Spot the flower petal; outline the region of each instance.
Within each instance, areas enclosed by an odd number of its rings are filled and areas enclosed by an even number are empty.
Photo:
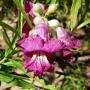
[[[24,22],[23,27],[22,33],[26,34],[27,35],[28,35],[31,28],[29,27],[27,22]]]
[[[39,35],[44,41],[48,40],[49,36],[48,26],[44,23],[39,23],[35,26],[35,30],[34,35]]]
[[[49,53],[54,53],[60,51],[64,48],[64,46],[63,42],[58,41],[60,40],[54,39],[52,39],[48,41],[44,44],[43,51],[45,51]]]
[[[33,3],[29,2],[31,1],[26,1],[24,5],[25,10],[28,14],[30,12],[33,7]]]
[[[33,36],[24,37],[26,36],[23,37],[19,40],[18,40],[17,44],[16,44],[18,48],[19,48],[24,52],[34,52],[42,49],[44,42],[39,36],[33,37],[35,36],[31,37]]]
[[[81,40],[78,39],[70,35],[64,28],[60,27],[59,27],[56,29],[57,33],[57,38],[66,45],[66,48],[72,50],[72,49],[76,49],[81,47]]]
[[[49,62],[46,56],[41,54],[42,55],[37,55],[35,59],[33,60],[34,59],[29,59],[29,61],[25,60],[24,62],[24,66],[27,70],[27,72],[33,72],[35,76],[39,76],[43,74],[45,72],[51,72],[53,69],[53,65],[49,63]]]

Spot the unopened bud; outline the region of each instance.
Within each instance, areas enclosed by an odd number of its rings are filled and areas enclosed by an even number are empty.
[[[37,3],[33,5],[33,11],[35,16],[39,16],[42,15],[44,10],[44,6],[42,4],[38,3]]]
[[[56,28],[60,26],[60,24],[58,20],[54,19],[53,19],[49,21],[48,20],[49,27],[54,28]]]
[[[38,16],[36,17],[35,17],[33,22],[34,22],[35,25],[42,22],[42,23],[46,23],[47,24],[48,23],[47,19],[43,17]]]
[[[46,15],[48,15],[55,12],[58,6],[58,4],[50,4],[50,5],[46,13]]]

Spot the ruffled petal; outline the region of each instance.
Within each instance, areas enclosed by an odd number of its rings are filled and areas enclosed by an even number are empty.
[[[44,44],[43,51],[50,53],[54,53],[60,51],[65,47],[64,43],[56,39],[53,39],[49,40]]]
[[[69,33],[63,28],[61,27],[59,27],[56,29],[57,33],[57,37],[60,41],[64,42],[64,44],[68,46],[72,44],[71,41],[71,37]]]
[[[39,36],[33,37],[35,36],[30,36],[26,37],[24,36],[19,40],[18,41],[16,45],[19,49],[20,47],[20,51],[21,50],[24,52],[34,52],[42,49],[44,42]]]
[[[60,27],[59,27],[56,29],[57,33],[57,38],[67,46],[64,48],[72,50],[75,49],[80,48],[82,44],[81,42],[82,41],[70,35],[64,28]]]
[[[42,54],[40,55],[40,54],[37,54],[37,56],[35,58],[32,57],[32,58],[29,59],[29,61],[27,60],[27,58],[25,59],[25,61],[24,61],[24,66],[26,68],[27,72],[33,72],[33,73],[35,76],[39,76],[42,75],[44,72],[51,72],[53,70],[53,65],[49,63],[49,62],[46,56]],[[27,57],[27,56],[26,57]]]

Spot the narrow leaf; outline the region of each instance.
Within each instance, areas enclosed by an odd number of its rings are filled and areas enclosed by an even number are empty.
[[[88,24],[90,24],[90,19],[88,19],[86,20],[77,27],[77,29],[79,29],[87,25]]]
[[[15,33],[19,36],[19,35],[16,29],[15,29],[9,25],[5,23],[0,21],[0,26],[2,26],[2,27],[11,31]]]
[[[34,87],[35,86],[31,83],[29,83],[23,80],[18,80],[18,86],[19,86],[25,89],[30,89]]]
[[[77,18],[79,10],[80,9],[82,0],[73,0],[70,13],[70,25],[71,31],[74,29],[77,24]]]
[[[5,29],[2,30],[4,30],[3,33],[3,37],[6,43],[9,47],[9,48],[13,50],[10,39]]]
[[[14,79],[12,78],[14,77],[9,77],[6,75],[0,74],[0,81],[5,82],[9,82]]]

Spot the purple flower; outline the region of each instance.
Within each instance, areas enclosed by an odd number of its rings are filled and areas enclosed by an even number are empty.
[[[57,38],[66,45],[66,48],[72,50],[76,49],[81,47],[81,40],[78,39],[70,35],[71,34],[67,32],[64,28],[60,27],[59,26],[56,30],[57,32]]]
[[[46,24],[42,23],[36,25],[34,35],[30,36],[24,36],[20,39],[18,40],[17,44],[16,44],[18,48],[21,48],[19,49],[23,52],[24,56],[24,67],[26,68],[27,72],[34,72],[32,73],[36,76],[42,75],[44,72],[48,71],[46,72],[51,72],[53,69],[53,56],[55,53],[56,52],[57,52],[63,49],[63,43],[56,39],[49,39],[48,36],[49,32],[48,34],[48,26]]]
[[[59,40],[64,43],[65,47],[60,53],[61,58],[64,59],[65,57],[66,61],[66,62],[71,63],[75,61],[75,59],[73,57],[71,50],[75,50],[81,47],[82,43],[81,44],[82,41],[76,38],[67,32],[64,28],[60,27],[59,26],[56,30],[57,32],[57,36],[58,40]]]
[[[63,45],[59,43],[58,40],[51,40],[47,42],[46,42],[38,36],[27,36],[29,37],[24,37],[20,39],[17,43],[17,47],[21,48],[20,49],[24,54],[24,67],[26,68],[27,72],[33,72],[35,76],[42,75],[44,72],[49,71],[49,72],[53,70],[53,56],[56,51],[60,50],[60,47],[62,50],[62,46],[60,45]]]

